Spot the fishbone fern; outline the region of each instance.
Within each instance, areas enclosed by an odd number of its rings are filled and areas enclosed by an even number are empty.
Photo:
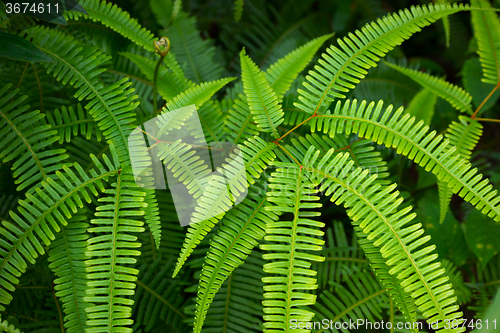
[[[464,332],[474,316],[483,316],[499,284],[499,245],[500,199],[495,188],[498,183],[498,91],[500,75],[497,10],[486,0],[471,0],[470,4],[439,1],[396,11],[366,24],[366,9],[375,8],[370,1],[325,0],[298,2],[235,1],[233,6],[217,6],[205,1],[155,0],[147,1],[121,0],[114,4],[101,0],[81,0],[81,9],[62,12],[69,25],[59,27],[25,15],[7,15],[8,5],[0,4],[0,149],[0,289],[1,331],[230,333],[283,332],[351,332],[342,324],[360,320],[391,323],[391,331]],[[470,11],[474,39],[470,42],[460,20],[447,19],[450,14]],[[436,32],[430,25],[443,19],[443,46],[427,47]],[[390,0],[371,14],[407,3]],[[482,73],[461,64],[471,56]],[[401,44],[421,30],[421,40],[410,40],[408,48]],[[334,30],[341,38],[323,48]],[[392,60],[372,71],[389,52]],[[455,79],[461,67],[465,88]],[[42,52],[49,61],[31,60]],[[397,327],[402,321],[412,327]]]

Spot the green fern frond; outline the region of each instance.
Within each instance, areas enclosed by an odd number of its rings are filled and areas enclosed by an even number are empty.
[[[206,318],[202,331],[204,333],[214,332],[233,333],[261,333],[263,330],[262,318],[263,314],[263,308],[261,303],[263,299],[262,292],[263,284],[261,280],[264,276],[262,268],[265,262],[261,257],[261,253],[257,251],[252,251],[241,265],[229,275],[219,288],[217,294],[214,295],[212,305],[206,314]],[[186,312],[190,318],[190,323],[195,315],[195,305],[186,307]]]
[[[231,275],[233,271],[243,263],[253,249],[264,236],[265,224],[277,220],[276,214],[265,210],[267,199],[263,188],[260,186],[251,191],[243,201],[227,213],[222,220],[222,225],[211,242],[210,251],[206,254],[205,262],[200,277],[194,326],[194,333],[200,333],[208,310],[215,296],[226,279]]]
[[[382,309],[388,305],[389,301],[386,291],[375,278],[371,275],[369,271],[361,270],[357,267],[350,268],[344,268],[342,274],[345,278],[346,286],[333,281],[329,283],[335,288],[333,293],[326,289],[319,296],[318,302],[313,308],[316,315],[315,321],[320,322],[324,320],[335,322],[357,322],[357,320],[367,320],[373,323],[378,322],[382,319]],[[341,332],[332,325],[333,332]]]
[[[87,296],[82,299],[86,302],[96,303],[100,305],[86,308],[88,319],[87,324],[90,332],[108,332],[113,331],[132,332],[132,328],[126,327],[134,322],[130,318],[133,301],[127,297],[133,295],[136,284],[138,270],[131,267],[136,261],[135,257],[142,253],[137,249],[142,245],[137,242],[137,237],[131,234],[144,231],[143,222],[135,219],[144,215],[144,209],[147,205],[144,200],[145,192],[140,191],[136,185],[130,167],[118,171],[116,182],[111,184],[111,188],[104,190],[105,195],[98,199],[99,205],[95,214],[96,218],[90,221],[94,226],[87,231],[98,234],[87,241],[87,247],[86,256],[90,258],[85,261],[88,283]]]
[[[88,217],[80,210],[79,214],[74,216],[68,220],[68,225],[56,236],[56,240],[50,245],[49,256],[50,267],[57,277],[54,281],[54,288],[56,296],[62,301],[65,314],[65,322],[64,326],[69,333],[75,332],[84,332],[87,327],[86,323],[87,317],[85,309],[90,306],[95,306],[83,301],[87,287],[87,280],[84,260],[87,259],[85,252],[89,236],[86,231],[89,225],[86,221]]]
[[[278,214],[289,213],[294,214],[291,221],[283,220],[267,222],[265,240],[270,243],[260,245],[261,249],[268,252],[263,255],[263,259],[271,261],[264,265],[264,271],[268,274],[263,279],[264,285],[264,332],[272,332],[278,330],[287,331],[291,322],[295,320],[304,322],[311,321],[314,313],[304,308],[308,305],[313,305],[316,301],[316,295],[307,292],[317,289],[317,281],[314,277],[317,273],[311,269],[311,262],[319,262],[324,261],[324,257],[311,254],[310,251],[320,251],[324,242],[320,237],[325,233],[318,229],[324,227],[324,223],[310,219],[321,214],[309,209],[317,209],[322,206],[316,193],[315,184],[310,181],[304,169],[294,164],[279,162],[272,162],[277,168],[269,180],[268,201],[275,204],[265,209]]]
[[[78,2],[86,11],[88,13],[88,17],[94,21],[100,21],[104,26],[108,27],[134,42],[136,44],[151,52],[154,52],[154,45],[153,47],[154,35],[148,30],[140,26],[136,19],[132,19],[128,13],[117,6],[102,0],[82,0]],[[66,11],[64,16],[68,21],[73,20],[77,20],[81,17],[87,17],[84,13],[77,11]]]
[[[395,191],[396,185],[384,186],[373,183],[377,175],[368,176],[368,170],[357,169],[351,172],[354,161],[347,162],[348,154],[339,154],[332,159],[333,149],[319,159],[320,152],[311,147],[304,159],[302,167],[313,181],[317,182],[322,179],[327,178],[321,185],[319,190],[329,196],[331,201],[338,205],[343,204],[355,227],[359,227],[366,236],[366,240],[372,242],[379,250],[389,269],[389,274],[396,276],[400,285],[410,294],[417,306],[430,323],[438,321],[439,331],[460,332],[465,329],[447,329],[444,325],[447,320],[460,319],[462,314],[458,309],[451,284],[446,284],[449,278],[444,275],[444,269],[439,269],[440,263],[436,261],[438,255],[434,253],[435,245],[425,245],[429,240],[431,236],[421,236],[424,232],[421,224],[411,223],[416,214],[410,214],[411,206],[402,209],[398,209],[404,199],[399,197],[399,192]]]
[[[383,101],[378,102],[376,108],[374,101],[367,105],[366,101],[361,102],[359,108],[356,99],[352,102],[346,101],[343,106],[339,100],[332,115],[329,110],[326,114],[317,115],[312,121],[311,125],[313,131],[322,131],[332,136],[339,132],[349,133],[353,132],[360,136],[386,146],[396,148],[398,153],[407,156],[427,171],[435,174],[439,180],[445,181],[452,190],[467,201],[474,205],[480,212],[500,222],[500,197],[496,196],[497,193],[489,183],[488,179],[483,179],[483,175],[477,174],[477,169],[472,169],[472,165],[456,153],[456,148],[450,148],[449,140],[443,140],[443,135],[437,135],[435,131],[428,133],[428,126],[423,127],[423,120],[415,124],[415,118],[403,113],[403,108],[399,108],[393,114],[391,105],[382,113]]]
[[[171,144],[163,144],[159,146],[159,157],[163,162],[168,170],[175,171],[175,177],[181,181],[187,188],[190,194],[195,198],[197,198],[201,196],[208,181],[205,177],[212,171],[209,165],[209,161],[205,161],[198,156],[191,146],[183,143],[179,140]]]
[[[135,101],[137,96],[131,95],[132,89],[126,90],[131,84],[127,77],[107,87],[103,86],[98,79],[98,75],[104,70],[97,67],[110,58],[93,47],[85,47],[63,34],[44,28],[34,28],[27,32],[27,37],[54,60],[48,67],[48,73],[52,72],[59,81],[63,78],[63,84],[69,83],[79,90],[74,94],[79,100],[88,99],[90,100],[85,107],[96,122],[99,129],[107,140],[113,143],[120,162],[124,167],[130,165],[130,159],[128,147],[128,138],[134,128],[133,124],[135,117],[133,111],[139,103]],[[150,227],[155,233],[158,243],[160,238],[158,225],[159,221],[157,205],[154,191],[146,190],[146,202],[149,207],[146,211],[145,218]],[[152,181],[151,177],[143,177],[143,182],[150,184]]]
[[[227,133],[229,139],[236,144],[240,143],[244,141],[246,137],[251,137],[259,134],[260,129],[252,120],[252,113],[248,104],[247,98],[243,94],[239,94],[239,99],[234,100],[232,107],[229,111],[228,115],[225,121],[225,129]]]
[[[7,293],[16,289],[13,285],[19,283],[18,277],[27,269],[27,262],[34,263],[39,254],[45,254],[44,245],[49,245],[55,238],[54,234],[60,231],[60,224],[67,225],[67,220],[71,218],[73,214],[77,212],[77,207],[83,207],[82,198],[90,203],[91,199],[89,192],[96,196],[98,192],[96,186],[102,192],[104,188],[103,182],[120,172],[120,165],[115,151],[112,147],[113,162],[103,155],[105,167],[92,155],[95,167],[87,174],[80,165],[76,164],[71,168],[64,166],[62,172],[56,171],[57,181],[50,178],[41,182],[41,188],[35,188],[36,196],[28,193],[25,200],[19,200],[18,213],[10,212],[13,223],[4,221],[1,231],[5,238],[1,241],[0,257],[0,279],[2,283],[2,289],[0,289],[0,303],[9,304],[12,297]]]
[[[225,134],[224,127],[224,117],[220,103],[217,101],[206,101],[198,110],[198,116],[200,120],[204,134],[205,139],[207,143],[214,142],[220,142]]]
[[[461,305],[468,303],[472,297],[472,292],[470,288],[464,283],[463,277],[460,272],[454,264],[450,261],[446,259],[441,259],[442,266],[446,271],[447,275],[450,277],[450,281],[452,285],[458,300],[458,303]]]
[[[452,145],[457,148],[457,153],[469,163],[472,152],[482,135],[482,125],[477,121],[467,117],[461,116],[459,118],[460,122],[453,121],[450,125],[445,135]],[[440,224],[444,221],[451,199],[453,193],[451,188],[443,181],[438,181],[439,194],[440,200]]]
[[[243,88],[251,111],[254,119],[260,129],[264,132],[271,132],[275,138],[279,137],[277,128],[283,121],[284,114],[275,92],[272,89],[264,74],[250,58],[245,53],[244,48],[240,54]]]
[[[240,20],[242,16],[244,4],[244,0],[235,0],[234,3],[233,15],[236,22],[240,21]]]
[[[355,87],[366,75],[369,68],[377,66],[377,62],[395,47],[426,26],[445,16],[461,11],[470,9],[469,5],[457,4],[430,4],[426,6],[413,6],[409,9],[405,9],[368,24],[343,39],[337,40],[340,47],[330,46],[319,61],[319,66],[315,66],[316,71],[310,71],[303,85],[306,90],[299,89],[299,101],[296,106],[306,112],[316,114],[322,107],[326,106],[336,98],[345,98],[344,94]]]
[[[202,184],[203,190],[190,219],[190,223],[182,249],[173,276],[176,276],[194,249],[224,215],[229,210],[239,202],[239,197],[247,191],[248,184],[245,166],[248,162],[237,158],[233,152],[226,160],[227,163],[223,163],[222,167],[217,168],[217,172],[210,175],[204,178],[206,183]],[[265,157],[269,152],[263,154]],[[251,156],[257,158],[260,156]]]
[[[448,16],[446,16],[442,18],[443,27],[445,32],[446,46],[449,47],[450,45],[450,24]],[[443,4],[447,3],[449,1],[447,0],[438,0],[438,3]]]
[[[23,333],[13,325],[8,322],[7,320],[2,320],[0,317],[0,328],[3,332],[12,333]]]
[[[35,185],[42,181],[46,181],[51,177],[50,174],[61,169],[63,165],[63,161],[69,156],[64,149],[55,149],[45,150],[60,138],[56,137],[57,131],[50,130],[51,126],[39,124],[39,122],[45,115],[39,111],[29,111],[29,105],[22,105],[27,96],[23,96],[14,100],[19,89],[14,89],[10,92],[11,84],[6,84],[0,91],[0,159],[4,162],[14,161],[12,167],[15,184],[18,184],[17,190],[19,191]]]
[[[0,196],[0,220],[10,220],[9,211],[14,210],[14,209],[17,205],[18,200],[19,198],[15,195],[5,195],[5,194]]]
[[[159,93],[166,101],[170,100],[194,85],[191,81],[187,80],[183,75],[181,76],[174,72],[170,72],[163,64],[159,69],[158,74],[157,88]],[[154,71],[157,61],[145,57],[140,55],[128,52],[123,52],[122,55],[129,59],[140,68],[141,72],[152,82],[154,78]],[[170,53],[165,57],[165,62],[175,62],[175,60]]]
[[[57,141],[61,144],[65,142],[71,142],[72,136],[85,135],[86,140],[89,140],[95,132],[95,136],[99,142],[102,137],[102,132],[93,118],[86,115],[83,110],[82,106],[79,102],[77,105],[77,111],[70,105],[67,109],[65,105],[63,105],[60,112],[58,108],[52,113],[47,113],[47,122],[51,125],[53,129],[58,131],[59,141]]]
[[[247,173],[247,179],[249,183],[254,184],[256,180],[260,177],[263,172],[271,163],[276,157],[274,150],[276,149],[276,145],[265,141],[258,136],[251,137],[241,145],[239,146],[244,160]]]
[[[184,91],[179,94],[174,98],[167,103],[166,108],[167,110],[172,111],[193,104],[199,107],[208,100],[218,91],[228,83],[234,80],[234,77],[230,77],[214,81],[207,82],[203,82]]]
[[[327,40],[331,38],[334,34],[331,34],[316,38],[291,52],[270,66],[265,73],[266,78],[277,97],[278,101],[282,100],[285,93],[290,88],[291,84],[310,62],[317,51],[323,44]]]
[[[128,136],[133,129],[134,116],[133,111],[138,103],[133,101],[137,96],[129,96],[132,91],[126,89],[131,83],[124,79],[117,82],[109,87],[104,87],[98,80],[98,75],[105,70],[97,67],[110,57],[94,48],[82,45],[64,34],[46,28],[36,27],[26,31],[26,38],[28,38],[53,59],[53,63],[44,63],[50,73],[59,80],[63,79],[62,84],[70,84],[79,90],[74,94],[80,101],[86,98],[90,100],[85,107],[95,120],[106,139],[113,142],[121,162],[126,165],[130,163],[128,154],[127,143]]]
[[[424,88],[429,89],[440,97],[446,100],[455,108],[463,112],[467,112],[471,115],[473,111],[471,107],[472,96],[467,92],[461,88],[450,83],[440,78],[435,77],[426,73],[386,62],[386,65],[404,74],[424,87]]]
[[[465,159],[470,160],[472,152],[477,144],[482,135],[482,129],[483,127],[481,123],[475,120],[463,116],[459,116],[459,122],[453,121],[450,125],[445,135],[449,139],[451,144],[457,148],[457,153]]]
[[[134,298],[133,312],[136,317],[135,323],[142,323],[147,331],[154,327],[157,321],[167,322],[173,328],[185,328],[183,321],[186,317],[182,312],[182,308],[185,302],[183,298],[178,296],[183,285],[178,280],[174,280],[169,277],[173,269],[175,260],[172,256],[164,265],[161,254],[151,263],[144,263],[139,268],[139,275],[136,281],[137,289]]]
[[[477,50],[483,70],[483,82],[493,84],[500,84],[500,21],[496,12],[490,11],[472,11],[472,25],[474,29],[474,34],[477,40],[478,46],[478,50]],[[480,6],[484,8],[492,8],[488,0],[471,0],[471,4],[474,6]]]
[[[364,234],[361,228],[355,227],[355,229],[359,244],[365,255],[369,260],[371,269],[375,274],[390,296],[395,306],[402,314],[406,322],[411,323],[417,322],[418,315],[414,299],[412,297],[410,292],[406,291],[402,285],[399,282],[396,276],[390,273],[390,266],[388,266],[379,248],[374,245],[373,241],[368,239],[366,234]],[[419,332],[415,328],[409,331],[415,333]]]
[[[186,77],[190,80],[198,84],[205,82],[219,79],[222,71],[222,67],[215,55],[215,48],[208,39],[202,39],[196,25],[196,17],[188,17],[184,12],[179,12],[172,25],[165,30],[164,35],[169,38],[171,45],[171,50],[178,62],[183,65],[183,69]]]
[[[351,269],[354,267],[363,268],[368,266],[368,259],[366,258],[358,245],[356,235],[354,232],[352,238],[349,242],[343,223],[338,221],[333,221],[333,230],[330,226],[325,233],[325,240],[326,244],[321,253],[325,258],[325,261],[314,265],[318,274],[318,284],[320,288],[327,288],[330,281],[341,283],[344,278],[342,271],[344,267]]]
[[[437,102],[437,96],[432,89],[424,88],[416,94],[406,109],[406,111],[417,119],[422,119],[425,125],[429,125],[434,114],[436,102]]]
[[[377,182],[386,183],[384,179],[389,176],[387,164],[381,157],[380,152],[376,151],[369,140],[359,138],[355,140],[351,137],[350,144],[346,137],[339,135],[330,138],[327,136],[314,134],[307,134],[303,137],[299,137],[299,139],[291,139],[292,146],[286,145],[288,151],[298,160],[302,160],[308,149],[312,146],[321,151],[321,154],[326,154],[330,148],[334,148],[335,152],[339,153],[347,151],[354,162],[356,167],[363,167],[378,175]],[[294,162],[288,158],[289,162]]]

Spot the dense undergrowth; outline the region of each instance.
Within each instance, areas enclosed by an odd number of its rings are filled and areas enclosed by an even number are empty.
[[[10,13],[8,1],[0,2],[0,235],[0,330],[13,332],[349,332],[341,323],[366,321],[386,326],[360,325],[360,330],[462,332],[477,329],[496,330],[500,298],[491,306],[500,282],[500,198],[496,190],[500,184],[500,125],[498,101],[500,82],[500,1],[421,1],[416,5],[405,0],[181,1],[177,0],[117,1],[117,6],[98,0],[81,0],[79,6],[58,17]],[[196,114],[211,150],[227,142],[239,145],[240,163],[232,152],[213,174],[210,162],[194,155],[201,147],[185,141],[161,141],[159,135],[190,127],[187,119]],[[181,227],[170,189],[155,188],[158,165],[150,161],[159,161],[172,176],[197,199],[190,226]],[[143,152],[135,140],[143,138],[153,144]],[[144,123],[155,122],[156,132],[148,131]],[[140,136],[131,141],[135,128]]]

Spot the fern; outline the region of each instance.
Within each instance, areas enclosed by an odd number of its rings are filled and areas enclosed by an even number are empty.
[[[417,119],[423,120],[425,125],[429,125],[431,122],[434,113],[437,100],[437,96],[431,88],[425,88],[416,94],[408,106],[406,110],[409,114],[413,116]]]
[[[500,44],[500,20],[495,12],[487,11],[474,11],[472,14],[472,23],[474,30],[474,35],[476,36],[478,44],[478,51],[483,71],[483,82],[498,85],[500,82]],[[472,0],[471,3],[474,6],[480,6],[486,8],[490,8],[490,3],[486,0]]]
[[[0,276],[2,284],[0,303],[8,305],[12,298],[7,292],[15,289],[14,284],[18,283],[18,278],[27,268],[27,262],[34,263],[39,254],[44,254],[45,250],[42,244],[49,245],[55,238],[54,234],[61,231],[60,224],[66,225],[68,220],[77,211],[77,207],[83,207],[81,197],[90,202],[89,192],[95,196],[98,194],[97,187],[101,191],[105,190],[102,182],[120,172],[118,157],[112,148],[113,162],[103,155],[106,167],[101,164],[96,158],[92,157],[96,168],[90,171],[91,177],[76,163],[74,169],[63,166],[63,172],[56,172],[57,181],[50,178],[41,182],[41,188],[35,188],[36,195],[27,194],[26,200],[19,200],[18,213],[10,212],[13,223],[4,221],[1,230],[5,237],[2,241],[0,268]]]
[[[430,5],[413,7],[409,10],[403,10],[366,25],[343,39],[337,39],[340,49],[334,46],[327,49],[327,54],[323,54],[316,71],[310,71],[304,83],[305,90],[299,89],[299,102],[295,105],[300,109],[310,113],[317,114],[321,107],[329,104],[336,98],[345,98],[344,93],[354,88],[357,83],[367,75],[367,69],[376,66],[377,62],[396,46],[400,44],[414,33],[420,31],[424,27],[447,15],[469,9],[469,5],[445,4],[430,4]]]
[[[89,236],[86,232],[88,225],[85,221],[87,218],[82,210],[68,221],[68,225],[57,235],[56,239],[50,246],[49,255],[50,267],[58,277],[54,282],[57,297],[61,299],[63,303],[64,312],[66,313],[64,325],[68,332],[84,332],[87,327],[86,321],[87,317],[85,309],[93,305],[83,301],[87,287],[87,280],[84,261],[86,258],[85,252]]]
[[[482,125],[476,121],[462,116],[459,118],[460,122],[452,122],[449,127],[446,136],[454,147],[455,146],[459,155],[466,160],[469,161],[473,150],[478,142],[482,134]],[[438,182],[440,201],[440,224],[444,221],[452,195],[453,194],[451,189],[443,180]]]
[[[10,333],[20,333],[22,332],[11,324],[9,324],[7,320],[2,320],[0,317],[0,329],[2,329],[2,331]]]
[[[315,304],[316,296],[306,292],[317,289],[316,272],[310,269],[311,262],[319,262],[324,261],[324,257],[310,253],[310,251],[319,251],[324,243],[323,239],[317,239],[324,234],[319,228],[323,227],[324,223],[309,218],[321,215],[318,211],[307,210],[320,208],[322,204],[315,202],[319,199],[316,195],[315,184],[308,179],[306,171],[296,165],[279,162],[273,162],[277,168],[269,180],[268,201],[275,204],[266,208],[281,215],[286,212],[293,214],[291,221],[287,220],[271,221],[266,226],[266,234],[265,239],[270,244],[262,244],[260,249],[269,252],[263,255],[264,259],[272,261],[264,265],[264,271],[268,275],[262,280],[265,284],[264,289],[264,332],[272,332],[278,330],[288,331],[290,323],[294,321],[308,322],[315,314],[303,307]]]
[[[450,102],[453,107],[463,112],[472,113],[471,105],[472,97],[465,91],[461,88],[453,85],[442,79],[437,78],[423,72],[417,71],[412,69],[406,68],[389,63],[385,63],[390,67],[406,75],[427,89],[429,89],[440,97]]]
[[[242,16],[244,4],[244,0],[236,0],[234,6],[234,20],[239,22]]]
[[[52,115],[52,113],[47,113],[48,123],[52,125],[52,129],[56,130],[59,137],[58,143],[62,144],[64,142],[71,142],[72,136],[85,135],[86,140],[89,140],[95,132],[95,136],[98,141],[101,141],[102,136],[102,132],[93,118],[87,116],[84,112],[81,104],[77,104],[77,111],[71,107],[67,108],[63,105],[60,112],[57,108]]]
[[[278,219],[274,213],[265,211],[267,199],[265,195],[264,189],[257,187],[255,192],[249,193],[246,199],[227,214],[222,220],[222,225],[212,242],[211,248],[207,255],[203,269],[200,278],[201,282],[198,291],[196,317],[194,323],[194,332],[200,332],[208,309],[214,298],[224,282],[231,274],[233,270],[240,266],[246,259],[252,250],[264,236],[265,224]]]
[[[270,84],[266,79],[264,73],[262,73],[252,60],[247,56],[243,50],[240,54],[241,65],[242,69],[242,80],[246,97],[251,111],[258,127],[265,132],[272,132],[274,137],[278,138],[278,133],[277,128],[283,121],[283,112],[281,107],[278,103],[278,99],[275,92],[271,88]]]
[[[172,327],[185,326],[181,321],[187,317],[179,310],[185,301],[181,298],[177,297],[181,283],[177,280],[172,280],[166,276],[172,272],[174,261],[172,257],[163,267],[162,262],[162,257],[160,254],[153,263],[140,265],[139,269],[140,273],[136,282],[137,286],[137,291],[134,296],[134,302],[133,313],[137,315],[136,322],[144,324],[146,330],[153,328],[158,320],[167,321]]]
[[[199,197],[195,210],[192,214],[189,227],[174,274],[174,278],[194,249],[222,217],[227,210],[241,202],[240,198],[244,193],[247,194],[248,181],[253,184],[260,176],[268,164],[274,160],[276,156],[273,151],[275,144],[267,144],[257,137],[246,141],[240,148],[243,157],[243,161],[237,158],[234,153],[228,157],[221,167],[217,169],[218,172],[208,177],[198,176],[197,179],[202,179],[203,183],[199,181],[199,187],[203,188],[203,194]]]
[[[13,85],[9,84],[3,87],[0,91],[0,130],[2,134],[0,138],[0,157],[4,163],[15,160],[14,164],[12,165],[13,177],[18,178],[14,183],[18,184],[17,190],[19,191],[34,185],[38,185],[40,181],[47,181],[50,173],[60,170],[63,166],[62,162],[68,157],[64,149],[58,149],[44,150],[58,140],[55,130],[50,130],[51,125],[36,125],[45,116],[38,111],[28,111],[29,105],[23,105],[26,96],[17,99],[9,103],[9,100],[13,99],[19,90],[18,89],[8,92]]]
[[[275,63],[271,65],[265,73],[265,76],[271,87],[280,101],[286,92],[290,87],[293,81],[304,69],[309,63],[314,55],[324,42],[332,37],[334,35],[327,35],[315,39],[291,52],[284,57],[280,59]]]
[[[174,71],[170,72],[163,66],[161,65],[158,76],[158,86],[157,86],[159,94],[167,101],[175,97],[187,89],[194,85],[180,73]],[[124,52],[122,54],[136,64],[148,79],[152,81],[154,77],[154,69],[156,65],[154,61],[143,56],[134,53]],[[175,69],[178,66],[174,58],[169,53],[166,58],[166,62],[171,63],[171,67]]]
[[[429,236],[419,237],[424,231],[419,224],[409,224],[416,214],[409,214],[412,206],[397,210],[402,201],[402,198],[397,199],[399,192],[394,192],[395,186],[391,185],[383,187],[372,183],[376,176],[367,177],[368,172],[359,168],[348,174],[353,162],[346,163],[348,154],[338,154],[334,159],[330,160],[333,150],[328,153],[318,160],[319,153],[312,146],[303,161],[304,169],[310,172],[313,181],[327,176],[327,180],[320,186],[320,191],[326,190],[326,195],[332,195],[330,200],[338,205],[343,204],[348,210],[348,214],[354,225],[359,227],[373,245],[380,248],[381,253],[389,269],[389,273],[396,275],[400,285],[415,299],[415,303],[429,322],[438,321],[439,331],[461,331],[461,329],[452,330],[445,327],[445,320],[461,319],[462,313],[457,312],[458,308],[453,297],[452,286],[445,283],[448,279],[439,268],[440,263],[433,263],[438,255],[432,253],[436,246],[431,245],[421,247],[430,240]]]
[[[318,323],[325,319],[326,321],[335,323],[340,321],[345,322],[363,320],[367,320],[373,323],[378,322],[382,319],[382,311],[383,307],[387,307],[388,300],[386,292],[368,271],[363,271],[356,267],[352,269],[344,268],[342,273],[345,277],[347,283],[347,287],[335,282],[331,281],[332,286],[335,290],[334,294],[326,289],[319,297],[319,301],[314,307]]]
[[[352,240],[349,241],[344,227],[342,223],[338,221],[333,221],[333,228],[328,228],[325,233],[325,247],[321,252],[325,258],[324,262],[316,264],[316,270],[318,273],[318,284],[320,288],[327,288],[331,282],[335,282],[339,283],[344,281],[345,277],[342,271],[344,267],[348,269],[361,268],[368,266],[368,261],[358,245],[356,234],[353,234]]]
[[[151,52],[154,51],[153,42],[154,38],[152,33],[138,24],[137,20],[131,18],[129,14],[118,7],[103,0],[84,0],[78,2],[88,14],[88,17],[94,21],[99,21],[104,25],[121,34],[135,43]],[[76,11],[66,11],[65,16],[66,20],[77,20],[82,16],[86,16],[84,13]]]
[[[0,53],[0,160],[0,309],[6,321],[0,321],[0,330],[39,332],[261,332],[350,332],[334,325],[357,319],[392,323],[391,331],[416,333],[425,320],[435,332],[464,332],[461,322],[485,314],[500,280],[499,247],[490,239],[499,229],[488,217],[500,222],[500,200],[493,185],[498,183],[496,140],[481,136],[494,130],[499,71],[496,10],[485,0],[473,0],[471,6],[443,0],[386,14],[398,1],[386,1],[382,7],[374,1],[334,2],[322,0],[270,4],[260,1],[237,1],[229,6],[215,6],[213,2],[161,0],[119,2],[133,14],[103,0],[82,0],[80,10],[66,12],[67,26],[37,26],[29,15],[7,15],[7,5],[0,5],[0,29],[6,38]],[[447,42],[454,40],[435,63],[436,50],[422,44],[437,31],[425,31],[407,47],[401,43],[438,20],[443,20]],[[463,20],[448,18],[453,13],[471,10],[475,39],[471,39]],[[170,40],[166,57],[155,54],[156,33]],[[344,36],[309,64],[334,30]],[[463,66],[465,90],[444,80],[440,75],[451,77]],[[35,47],[51,60],[43,63],[22,60]],[[451,213],[448,207],[453,192],[465,199]],[[481,215],[486,233],[470,230]],[[400,62],[377,64],[389,53]],[[410,53],[415,67],[407,67],[405,57]],[[411,68],[429,68],[437,77]],[[326,318],[334,327],[316,327]],[[477,50],[479,58],[465,59]],[[350,33],[345,30],[353,26],[362,27]],[[164,101],[158,109],[157,92]]]
[[[428,127],[423,127],[423,120],[414,125],[415,118],[411,118],[408,114],[403,115],[403,108],[398,109],[392,114],[392,106],[382,113],[383,102],[379,102],[376,107],[373,102],[368,105],[363,101],[358,108],[357,101],[346,101],[342,107],[339,100],[332,115],[328,113],[316,117],[311,124],[313,130],[322,130],[332,136],[337,132],[355,133],[380,144],[396,148],[398,153],[407,156],[426,170],[434,173],[439,180],[445,181],[452,190],[467,201],[472,203],[476,208],[496,221],[500,221],[500,200],[487,179],[483,179],[482,174],[476,175],[477,171],[456,153],[456,148],[446,149],[450,145],[448,140],[443,141],[442,137],[434,132],[428,133]]]
[[[104,192],[110,195],[101,197],[98,201],[104,203],[96,209],[96,219],[89,221],[96,226],[89,228],[89,232],[99,234],[89,239],[86,254],[90,259],[85,260],[89,288],[83,301],[97,303],[101,305],[86,308],[88,319],[87,323],[90,327],[87,331],[94,332],[106,332],[117,330],[124,332],[132,332],[132,329],[124,326],[134,323],[130,318],[132,301],[126,297],[134,294],[135,282],[137,278],[138,270],[129,266],[136,262],[135,256],[139,256],[141,251],[135,250],[142,245],[137,242],[137,237],[130,233],[144,232],[143,222],[133,219],[144,214],[144,209],[147,205],[144,201],[145,193],[137,189],[130,170],[124,169],[118,173],[116,183],[112,183],[112,187]]]
[[[233,78],[224,78],[226,79],[215,80],[217,81],[204,82],[199,85],[194,86],[184,91],[177,95],[177,96],[167,103],[166,108],[167,110],[172,111],[193,104],[199,107],[212,97],[215,93],[228,83],[235,79]]]
[[[179,11],[171,26],[167,28],[164,34],[169,38],[172,46],[171,51],[175,56],[178,62],[185,65],[183,69],[185,74],[188,79],[198,84],[207,81],[218,80],[222,71],[215,54],[215,49],[211,44],[209,40],[205,40],[200,37],[195,24],[195,18],[189,17],[184,13]]]

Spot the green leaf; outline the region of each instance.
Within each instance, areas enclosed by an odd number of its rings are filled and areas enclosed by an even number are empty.
[[[421,71],[403,67],[390,63],[386,62],[387,65],[394,69],[399,71],[426,88],[431,90],[440,97],[446,100],[455,108],[463,112],[467,112],[472,114],[472,110],[470,104],[472,97],[463,89],[448,82],[443,79],[430,75]]]
[[[281,106],[278,102],[276,94],[272,89],[264,74],[252,60],[245,53],[244,48],[240,53],[243,87],[250,109],[257,124],[263,132],[271,132],[275,138],[279,137],[277,128],[283,121],[284,113]]]
[[[425,230],[429,233],[438,253],[441,258],[450,258],[458,266],[462,266],[467,261],[467,250],[465,237],[459,223],[448,210],[443,223],[440,223],[440,209],[434,189],[426,192],[426,196],[418,201],[418,217],[422,220]]]
[[[483,71],[483,82],[491,84],[496,84],[500,83],[500,21],[496,12],[492,11],[482,10],[480,11],[472,11],[472,25],[474,29],[474,34],[477,40],[478,46],[477,52],[479,55]],[[471,5],[484,8],[492,8],[488,0],[471,0]]]
[[[464,66],[462,70],[462,76],[463,84],[466,89],[472,97],[472,101],[476,109],[482,103],[491,91],[495,88],[494,84],[483,82],[481,74],[481,64],[478,58],[471,58],[465,62]],[[500,95],[500,91],[498,89],[482,107],[478,113],[479,115],[486,111],[496,104]]]
[[[361,30],[357,30],[342,39],[336,39],[340,47],[330,46],[322,56],[314,70],[310,70],[303,85],[305,89],[298,89],[300,102],[294,105],[306,112],[316,114],[323,106],[327,106],[337,98],[345,98],[345,93],[353,89],[367,74],[369,68],[375,67],[382,57],[422,28],[445,16],[461,11],[470,9],[468,5],[458,4],[431,4],[422,6],[417,6],[394,13],[366,25]]]
[[[474,210],[469,215],[465,224],[466,233],[465,233],[468,244],[470,248],[478,258],[483,269],[491,258],[500,251],[500,225],[481,213]]]
[[[424,88],[414,96],[414,97],[407,108],[406,111],[417,119],[422,119],[426,125],[429,125],[433,116],[435,107],[437,100],[437,95],[429,88]]]
[[[282,100],[285,93],[290,87],[293,80],[295,80],[299,73],[303,71],[305,67],[309,64],[314,55],[324,42],[333,36],[333,34],[329,34],[315,39],[300,47],[291,52],[271,65],[265,73],[265,76],[275,93],[278,99]]]
[[[53,60],[38,48],[31,43],[19,36],[12,34],[0,32],[0,56],[15,60],[26,61],[49,62]]]

